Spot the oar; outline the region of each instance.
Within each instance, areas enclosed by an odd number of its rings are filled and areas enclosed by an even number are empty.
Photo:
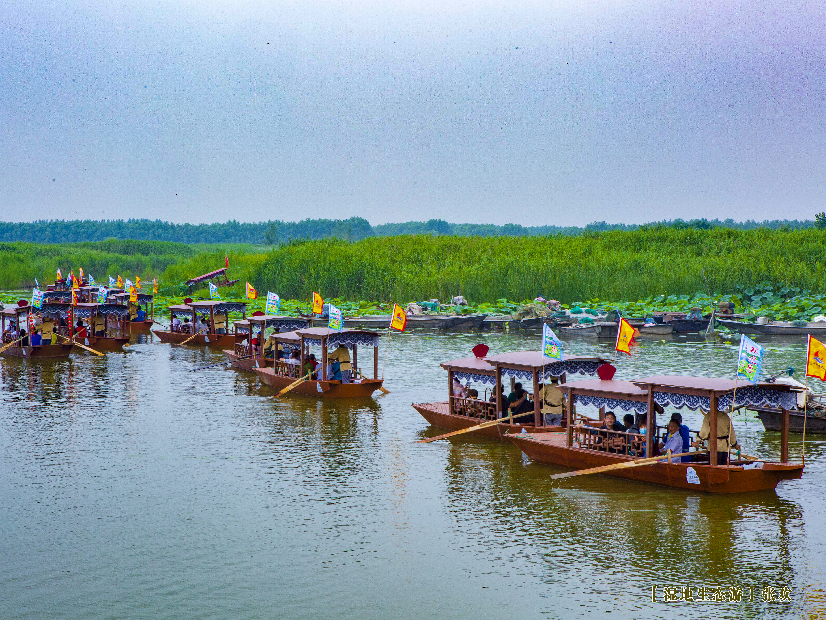
[[[95,350],[83,344],[77,342],[58,334],[58,336],[72,343],[73,345],[88,351],[95,354],[99,356],[104,356],[105,354]]]
[[[278,398],[287,392],[293,389],[299,385],[307,380],[312,375],[312,370],[305,375],[283,389],[273,397]]]
[[[26,336],[21,336],[21,337],[7,344],[1,348],[0,349],[0,353],[11,347],[22,340]]]
[[[495,420],[483,423],[441,435],[417,441],[417,443],[428,443],[445,438],[478,430],[490,427],[500,423],[506,423],[516,418],[535,414],[531,411],[514,416],[509,413],[509,415]]]
[[[653,464],[659,461],[667,460],[669,455],[659,455],[661,456],[652,457],[610,465],[552,475],[549,477],[552,480],[567,478],[583,475],[602,473],[622,469],[631,468]],[[674,454],[670,458],[701,454],[708,451],[697,451],[697,452]]]
[[[197,336],[198,334],[199,333],[194,333],[194,334],[185,340],[179,343],[171,343],[174,344],[179,345],[183,345],[187,343]]]
[[[388,394],[391,392],[382,386],[379,386],[379,390],[384,394]],[[356,370],[357,375],[361,378],[363,378],[363,375],[362,375],[360,370]]]

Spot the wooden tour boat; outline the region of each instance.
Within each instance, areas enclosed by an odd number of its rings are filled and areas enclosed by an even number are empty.
[[[604,360],[594,357],[564,356],[563,360],[553,360],[544,356],[539,351],[522,351],[484,357],[469,357],[445,362],[440,365],[448,372],[448,401],[417,403],[412,405],[432,426],[449,431],[466,429],[502,418],[502,412],[505,405],[501,400],[502,377],[509,377],[512,385],[519,379],[532,381],[534,396],[538,393],[540,383],[550,377],[558,377],[563,384],[567,375],[579,373],[593,376]],[[562,427],[545,427],[541,412],[541,402],[535,397],[533,412],[511,421],[506,421],[473,431],[477,436],[505,440],[505,433],[538,430],[561,430]],[[484,385],[489,383],[497,400],[491,402],[486,393],[481,399],[453,396],[453,379]]]
[[[136,302],[130,301],[130,292],[118,292],[111,296],[115,303],[126,307],[128,311],[124,327],[130,334],[145,333],[149,333],[154,323],[154,296],[150,294],[138,293]]]
[[[273,366],[273,358],[267,358],[264,354],[264,332],[266,328],[273,327],[280,333],[308,327],[308,321],[302,318],[274,315],[259,314],[255,314],[244,320],[235,322],[235,339],[234,348],[224,350],[225,354],[233,367],[242,370],[253,371],[257,368]],[[253,338],[258,338],[259,344],[255,352],[252,342]]]
[[[632,382],[589,380],[568,383],[560,387],[567,393],[566,413],[568,424],[565,433],[540,432],[507,435],[530,458],[539,462],[575,470],[632,463],[636,459],[655,456],[653,442],[645,442],[646,437],[659,437],[659,428],[656,424],[656,412],[667,406],[707,411],[711,437],[717,437],[717,409],[730,410],[733,404],[734,380],[681,376],[652,376]],[[780,462],[772,462],[731,455],[726,464],[718,465],[717,441],[709,441],[708,452],[700,452],[689,462],[669,463],[667,457],[649,464],[606,471],[607,475],[672,487],[715,493],[736,493],[774,489],[781,480],[800,478],[804,467],[802,463],[790,463],[788,457],[789,410],[795,403],[795,387],[777,383],[759,383],[752,386],[740,386],[736,392],[737,403],[756,406],[775,405],[783,411]],[[599,407],[602,418],[606,408],[647,414],[646,435],[641,435],[595,429],[593,425],[582,425],[591,421],[576,414],[576,405],[590,405]]]
[[[290,332],[275,334],[273,339],[286,351],[299,351],[298,364],[289,363],[284,360],[274,360],[272,367],[255,368],[255,372],[261,381],[267,385],[280,390],[294,383],[303,377],[302,369],[310,351],[309,346],[317,346],[321,348],[321,363],[317,370],[318,378],[302,382],[290,392],[323,398],[350,398],[369,397],[375,391],[382,387],[383,379],[378,378],[378,356],[379,334],[373,331],[344,329],[340,331],[327,328],[305,328]],[[352,374],[351,382],[328,379],[328,347],[344,346],[351,352]],[[364,377],[358,367],[358,349],[366,346],[373,346],[373,378]]]
[[[50,317],[57,320],[61,318],[67,321],[72,328],[73,340],[81,344],[100,352],[123,351],[123,346],[129,344],[129,334],[122,329],[123,321],[126,316],[126,308],[117,304],[79,303],[75,305],[51,304],[43,306],[45,312],[49,313]],[[85,335],[80,338],[77,333],[78,329],[77,323],[78,319],[84,322]],[[75,345],[76,352],[84,352],[82,348]]]
[[[170,306],[171,323],[167,330],[151,330],[164,343],[214,347],[233,350],[235,342],[235,335],[229,331],[229,312],[236,312],[246,316],[246,303],[215,300],[192,301],[188,299],[188,303]],[[198,333],[194,333],[196,320],[201,315],[208,316],[207,321]],[[183,321],[180,325],[175,318]]]
[[[0,355],[8,357],[25,357],[31,359],[60,358],[67,358],[73,348],[72,344],[62,340],[58,340],[53,334],[50,340],[50,344],[30,345],[29,335],[30,313],[34,316],[39,313],[37,308],[33,308],[24,302],[24,304],[6,308],[0,312],[0,333],[2,333],[2,350]],[[28,335],[25,340],[9,345],[17,340],[19,329],[26,329]],[[50,329],[53,328],[53,324],[47,320],[46,327]]]

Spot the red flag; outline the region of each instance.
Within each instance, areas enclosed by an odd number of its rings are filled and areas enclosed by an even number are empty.
[[[225,268],[227,268],[229,267],[228,256],[229,255],[225,254]]]

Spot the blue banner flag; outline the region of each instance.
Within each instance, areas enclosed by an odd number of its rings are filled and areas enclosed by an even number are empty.
[[[764,351],[764,347],[756,343],[743,334],[741,338],[737,369],[737,378],[742,378],[753,383],[757,381],[761,371],[762,359]]]
[[[333,305],[329,303],[329,317],[328,328],[337,330],[341,331],[343,326],[342,315],[341,311]]]
[[[553,359],[561,360],[563,356],[563,349],[562,344],[548,324],[543,324],[543,334],[542,351],[544,356]]]
[[[277,294],[272,292],[268,292],[267,294],[265,310],[265,314],[270,315],[278,315],[280,308],[280,298]]]

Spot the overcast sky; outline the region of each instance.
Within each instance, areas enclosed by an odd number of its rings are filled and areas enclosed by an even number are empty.
[[[520,2],[371,2],[255,1],[11,2],[0,11],[0,220],[156,218],[175,222],[364,217],[374,224],[435,218],[456,222],[581,225],[594,221],[637,223],[671,218],[808,219],[826,207],[826,7],[824,1],[801,2],[608,0]]]

